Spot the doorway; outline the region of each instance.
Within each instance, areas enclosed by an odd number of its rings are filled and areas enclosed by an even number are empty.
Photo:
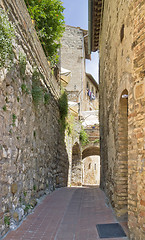
[[[118,158],[116,182],[117,186],[116,190],[116,207],[117,215],[120,216],[128,217],[128,91],[125,89],[122,93],[120,99],[119,107],[118,126]]]

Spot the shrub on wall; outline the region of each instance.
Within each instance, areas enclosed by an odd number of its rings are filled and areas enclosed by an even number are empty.
[[[82,128],[80,132],[80,141],[83,146],[84,146],[89,143],[88,135],[87,134],[83,128]]]
[[[43,99],[43,91],[41,86],[40,85],[40,75],[38,71],[36,70],[38,69],[34,69],[32,77],[32,94],[33,102],[37,107],[39,104]]]
[[[38,70],[36,66],[33,70],[32,79],[32,97],[34,105],[37,106],[41,103],[43,102],[45,106],[49,104],[51,96],[50,95],[49,91],[41,85],[41,79],[45,78],[44,77]]]
[[[12,43],[13,38],[15,38],[14,32],[14,28],[10,21],[9,20],[6,14],[2,8],[0,8],[0,68],[5,67],[11,66],[13,61],[13,56],[14,58]]]
[[[64,31],[64,18],[63,13],[64,7],[62,6],[62,2],[59,0],[25,0],[29,13],[31,17],[34,21],[35,23],[35,27],[42,45],[45,53],[48,58],[49,61],[53,64],[57,62],[58,60],[58,56],[57,52],[60,45],[59,41]]]
[[[68,112],[68,101],[66,92],[63,92],[60,97],[59,100],[59,107],[60,115],[61,119],[65,118],[67,116]]]
[[[60,97],[58,101],[60,115],[61,129],[63,133],[65,129],[67,124],[66,122],[66,118],[68,113],[68,100],[66,92],[63,92]]]

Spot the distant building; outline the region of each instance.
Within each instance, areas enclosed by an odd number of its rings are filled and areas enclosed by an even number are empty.
[[[97,82],[95,80],[91,74],[87,73],[86,72],[85,83],[83,89],[83,100],[82,109],[83,111],[87,111],[98,110],[99,108],[99,91]]]
[[[66,26],[66,28],[61,41],[61,68],[62,66],[61,75],[61,82],[63,87],[67,90],[69,103],[75,102],[78,104],[79,114],[81,116],[82,111],[87,111],[98,110],[98,104],[99,94],[98,85],[92,75],[85,72],[85,59],[90,59],[90,55],[88,55],[88,32],[78,27]]]

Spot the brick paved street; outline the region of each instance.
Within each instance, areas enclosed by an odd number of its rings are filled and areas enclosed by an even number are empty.
[[[115,223],[116,220],[111,209],[107,205],[105,201],[105,196],[103,192],[98,188],[93,187],[89,188],[64,188],[57,190],[51,194],[46,196],[46,198],[35,208],[34,213],[30,214],[17,230],[11,232],[3,239],[6,240],[65,240],[98,240],[100,239],[96,228],[96,224],[111,223]],[[122,240],[128,238],[109,238],[109,240]]]

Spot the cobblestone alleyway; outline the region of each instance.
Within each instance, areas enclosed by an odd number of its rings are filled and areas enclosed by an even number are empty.
[[[112,209],[107,206],[104,193],[98,188],[92,187],[86,187],[82,188],[64,188],[57,190],[51,194],[46,196],[44,200],[36,207],[33,213],[26,218],[18,229],[9,233],[4,239],[5,240],[65,240],[100,240],[99,236],[97,231],[96,224],[115,223],[116,220],[113,214]],[[128,238],[108,238],[111,240],[122,240]],[[103,240],[106,238],[100,238]]]

